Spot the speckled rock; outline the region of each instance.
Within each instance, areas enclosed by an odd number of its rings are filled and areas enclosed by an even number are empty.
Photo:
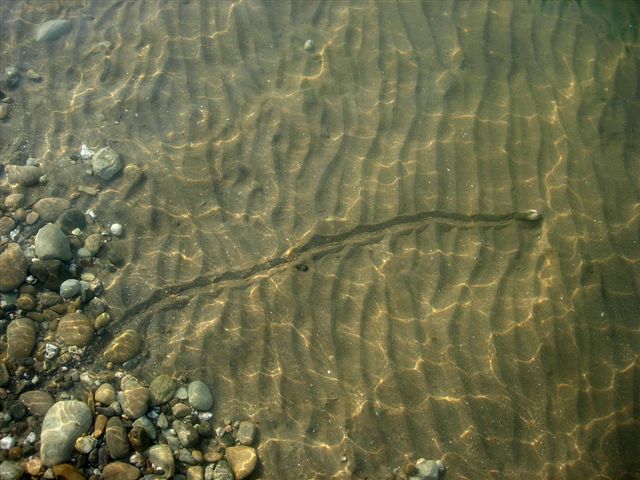
[[[38,231],[35,238],[35,248],[36,256],[42,260],[57,259],[65,261],[70,260],[72,257],[69,240],[61,229],[57,225],[51,224],[47,224]]]
[[[237,439],[241,444],[249,446],[254,442],[257,431],[256,425],[248,421],[244,421],[240,423],[237,435]]]
[[[76,312],[65,315],[60,321],[56,333],[56,339],[64,344],[68,346],[74,346],[83,347],[87,345],[92,341],[94,332],[93,322],[84,314]]]
[[[101,235],[97,234],[91,234],[85,239],[84,246],[89,252],[92,256],[98,253],[102,245],[102,239]]]
[[[188,397],[190,405],[196,409],[203,411],[211,409],[213,405],[213,399],[209,386],[198,380],[191,382],[188,386]]]
[[[119,172],[122,168],[122,162],[118,154],[110,147],[105,147],[98,150],[92,158],[92,165],[94,173],[104,180],[109,180]]]
[[[121,387],[122,391],[118,394],[118,400],[122,407],[124,414],[131,419],[136,419],[145,414],[148,408],[150,400],[150,396],[148,388],[144,387],[136,378],[131,375],[125,375],[121,381]]]
[[[36,327],[34,322],[27,318],[17,318],[9,323],[6,333],[7,337],[7,351],[9,359],[19,359],[29,357],[35,345],[37,333]]]
[[[175,382],[167,375],[161,375],[154,378],[150,384],[149,389],[151,397],[151,406],[157,406],[168,402],[172,399],[175,392],[176,386]]]
[[[163,470],[165,477],[170,478],[173,476],[175,469],[175,461],[170,447],[164,443],[159,445],[154,445],[147,450],[147,456],[154,466]]]
[[[199,436],[195,428],[189,423],[178,420],[174,420],[172,427],[175,431],[178,438],[183,447],[188,448],[193,446],[199,441]]]
[[[36,390],[23,393],[18,397],[20,401],[28,410],[32,415],[44,416],[54,403],[53,398],[47,392]]]
[[[47,222],[55,222],[62,213],[70,208],[70,202],[68,199],[56,197],[46,197],[37,201],[33,206],[33,210],[38,213],[43,220]]]
[[[6,172],[9,183],[21,185],[26,187],[38,184],[40,176],[43,174],[39,167],[28,165],[6,165]]]
[[[241,480],[249,476],[253,471],[257,463],[257,455],[255,450],[251,447],[241,445],[229,447],[225,450],[225,457],[229,464],[235,476],[236,480]]]
[[[233,472],[229,464],[226,460],[221,460],[215,464],[215,466],[213,469],[213,475],[211,476],[211,480],[235,480]],[[205,471],[205,479],[208,478],[209,467],[211,467],[214,465],[208,465]]]
[[[76,439],[81,435],[87,432],[92,422],[92,415],[88,405],[76,400],[56,402],[45,415],[42,426],[41,435],[40,458],[45,466],[50,466],[70,460]]]
[[[106,433],[105,437],[107,446],[111,457],[115,459],[119,459],[127,456],[130,451],[130,446],[129,442],[123,421],[119,417],[115,416],[110,418],[109,418],[106,429]]]
[[[13,290],[19,287],[24,281],[27,275],[29,263],[22,250],[18,244],[13,243],[9,243],[5,251],[0,254],[0,291],[5,292]]]
[[[140,470],[132,465],[122,462],[112,462],[105,466],[102,472],[102,476],[104,480],[137,480],[141,474]]]
[[[116,363],[124,363],[137,355],[140,351],[142,347],[142,338],[140,334],[134,330],[126,330],[119,335],[108,345],[103,354],[105,361]]]

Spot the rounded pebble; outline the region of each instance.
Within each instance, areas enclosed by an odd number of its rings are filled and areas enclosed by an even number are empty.
[[[116,363],[124,363],[137,355],[140,351],[142,347],[142,337],[136,330],[126,330],[117,336],[105,350],[103,354],[105,361]]]
[[[9,323],[6,330],[7,342],[7,353],[10,360],[21,359],[30,356],[35,345],[37,332],[34,322],[27,318],[17,318]]]
[[[27,275],[29,263],[22,250],[18,244],[14,243],[9,243],[5,251],[0,254],[0,291],[4,292],[13,290],[19,287],[24,281]]]
[[[175,462],[170,446],[163,444],[155,445],[149,448],[147,452],[148,458],[156,468],[163,470],[165,476],[169,478],[173,476],[175,469]]]
[[[209,410],[213,405],[213,398],[209,387],[201,381],[197,380],[190,383],[187,390],[189,402],[191,406],[198,410]]]
[[[76,296],[80,291],[80,281],[76,279],[68,279],[61,283],[60,287],[59,292],[62,297],[66,299]]]
[[[111,225],[110,230],[111,234],[117,237],[121,236],[123,232],[123,228],[121,224],[117,223],[115,223]]]
[[[70,460],[76,439],[88,430],[92,422],[92,415],[90,409],[85,403],[75,400],[59,401],[50,408],[43,420],[41,435],[40,457],[44,466],[51,466]]]
[[[72,346],[83,347],[89,344],[93,340],[94,329],[92,321],[84,314],[76,312],[65,315],[59,322],[56,334],[56,339],[60,342],[68,346]]]
[[[315,49],[315,42],[311,39],[309,39],[305,41],[304,46],[304,50],[307,51],[311,51]]]

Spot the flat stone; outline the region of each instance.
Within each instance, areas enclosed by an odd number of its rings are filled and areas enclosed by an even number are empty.
[[[139,383],[137,379],[131,375],[125,375],[121,381],[121,386],[122,392],[118,395],[124,414],[131,419],[137,419],[146,413],[150,402],[150,396],[148,388]]]
[[[112,462],[105,466],[102,472],[102,478],[105,480],[137,480],[141,475],[140,470],[134,466],[123,462]]]
[[[176,383],[167,375],[159,375],[153,379],[149,386],[149,389],[151,397],[151,406],[157,406],[168,402],[172,399],[176,389]]]
[[[55,222],[62,213],[70,208],[70,202],[68,199],[56,197],[45,197],[36,202],[33,206],[33,210],[38,213],[43,220],[47,222]]]
[[[61,296],[66,299],[73,297],[79,294],[81,285],[79,280],[75,279],[68,279],[61,283],[59,290]]]
[[[103,405],[109,405],[116,401],[116,393],[115,389],[112,385],[107,383],[102,383],[97,389],[94,395],[95,401],[100,403]]]
[[[26,165],[7,165],[5,168],[9,183],[21,185],[27,187],[37,185],[42,174],[42,172],[40,168],[36,166]]]
[[[51,466],[70,460],[76,439],[81,435],[87,432],[92,422],[92,413],[86,404],[76,400],[69,400],[56,402],[49,410],[45,416],[42,425],[41,435],[40,458],[45,466]]]
[[[92,165],[94,173],[104,180],[109,180],[119,172],[122,168],[122,162],[118,154],[110,147],[105,147],[98,150],[92,158]]]
[[[173,476],[175,469],[175,463],[172,451],[168,445],[162,444],[158,445],[154,445],[147,450],[147,455],[149,459],[156,468],[160,468],[164,473],[164,477],[170,478]]]
[[[188,397],[190,405],[196,409],[202,411],[211,409],[213,405],[213,399],[209,386],[198,380],[191,382],[188,386]]]
[[[94,423],[94,430],[92,434],[93,438],[100,438],[104,434],[106,430],[106,426],[108,422],[108,417],[102,414],[98,414]]]
[[[57,225],[51,224],[47,224],[38,231],[35,238],[35,248],[36,256],[42,260],[57,259],[65,261],[70,260],[72,257],[69,240],[61,229]]]
[[[94,331],[93,322],[84,314],[76,312],[65,315],[59,322],[56,332],[56,339],[64,344],[68,346],[74,346],[83,347],[89,344],[93,340]]]
[[[31,414],[39,416],[44,416],[54,403],[53,397],[46,392],[37,390],[33,390],[21,394],[19,397],[20,402],[26,407]]]
[[[119,417],[115,416],[109,419],[107,423],[105,438],[111,457],[115,459],[119,459],[128,455],[130,451],[130,446],[123,421]]]
[[[244,421],[240,423],[237,435],[237,439],[241,444],[249,446],[254,442],[257,431],[256,425],[248,421]]]
[[[65,264],[59,260],[41,260],[32,263],[28,271],[41,282],[44,287],[50,290],[58,291],[62,282],[70,277],[70,274]]]
[[[5,292],[13,290],[19,287],[25,280],[29,266],[29,262],[22,251],[21,247],[15,243],[9,243],[4,251],[0,255],[0,291]]]
[[[107,347],[103,353],[104,361],[116,363],[124,363],[137,355],[140,351],[142,347],[142,338],[140,334],[134,330],[125,330],[112,341]]]
[[[45,42],[54,41],[68,34],[72,28],[72,23],[70,20],[62,19],[57,19],[55,20],[50,20],[41,24],[36,28],[35,37],[36,42]]]
[[[33,321],[27,318],[17,318],[9,323],[6,330],[7,340],[7,353],[10,360],[21,359],[30,356],[35,345],[37,333],[36,327]]]
[[[229,464],[234,474],[236,480],[241,480],[249,476],[253,471],[257,463],[257,455],[255,450],[251,447],[242,445],[238,446],[228,447],[225,451],[225,457]]]

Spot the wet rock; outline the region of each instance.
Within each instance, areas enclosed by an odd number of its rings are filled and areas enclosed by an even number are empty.
[[[21,185],[27,187],[37,185],[42,174],[40,168],[36,166],[26,165],[6,165],[6,172],[9,183]]]
[[[191,408],[191,407],[185,404],[179,402],[172,406],[172,413],[175,418],[183,418],[191,414],[192,409]]]
[[[122,162],[118,154],[110,147],[105,147],[97,151],[92,158],[92,165],[94,173],[104,180],[109,180],[119,172],[122,168]]]
[[[112,385],[107,383],[102,383],[97,389],[94,395],[95,401],[100,403],[103,405],[109,405],[116,401],[116,393],[115,389]]]
[[[441,461],[427,460],[422,458],[417,461],[415,467],[417,473],[412,475],[408,478],[411,480],[439,480],[444,475],[445,469]]]
[[[213,405],[213,400],[211,392],[208,386],[199,380],[197,380],[190,383],[188,387],[188,397],[190,405],[196,409],[202,411],[211,409]]]
[[[8,460],[4,460],[0,465],[0,478],[4,480],[18,480],[22,478],[24,471],[22,467],[16,462]]]
[[[158,445],[154,445],[147,450],[147,455],[149,459],[155,467],[161,469],[164,473],[164,477],[170,478],[173,476],[175,469],[175,463],[171,449],[168,445],[162,444]]]
[[[24,281],[27,275],[29,263],[22,250],[18,244],[13,243],[9,243],[5,251],[0,254],[0,291],[5,292],[13,290],[19,287]]]
[[[130,446],[123,421],[118,417],[114,416],[109,419],[107,424],[105,437],[107,446],[109,450],[111,457],[115,459],[119,459],[125,457],[130,451]]]
[[[33,210],[38,213],[43,220],[47,222],[55,222],[62,213],[70,208],[70,201],[64,198],[52,197],[45,197],[36,202],[33,206]]]
[[[105,466],[102,472],[102,477],[106,480],[137,480],[141,474],[140,470],[132,465],[122,462],[112,462]]]
[[[69,460],[72,454],[76,439],[88,430],[92,422],[92,415],[88,405],[76,400],[60,401],[54,404],[45,415],[42,426],[41,435],[40,458],[45,466],[51,466]]]
[[[61,464],[57,465],[54,465],[52,469],[55,478],[59,478],[63,480],[86,480],[84,475],[74,466],[69,464]]]
[[[60,286],[59,292],[62,297],[66,299],[73,297],[79,294],[81,285],[79,280],[75,279],[68,279],[63,282]]]
[[[0,386],[5,386],[9,383],[10,377],[8,371],[4,362],[0,361]]]
[[[147,416],[143,416],[133,421],[133,427],[141,426],[147,433],[151,439],[155,440],[157,435],[156,431],[155,426],[151,420]]]
[[[203,467],[199,466],[190,466],[187,470],[187,480],[204,480],[204,471]]]
[[[168,402],[172,399],[175,392],[176,386],[175,382],[167,375],[161,375],[154,378],[149,387],[151,398],[151,406],[157,406]]]
[[[11,231],[12,230],[13,230],[15,226],[15,222],[11,217],[7,216],[2,216],[4,217],[0,217],[0,235],[9,236]]]
[[[236,480],[241,480],[249,476],[253,471],[257,463],[257,455],[255,450],[251,447],[241,445],[227,448],[225,451],[225,457],[229,464],[235,476]]]
[[[41,260],[32,263],[30,267],[29,272],[42,283],[45,288],[56,291],[59,290],[61,283],[65,280],[69,278],[70,274],[65,264],[59,260]]]
[[[36,306],[36,302],[35,298],[31,295],[27,294],[23,294],[18,297],[16,304],[18,309],[28,312],[35,310]]]
[[[94,426],[94,431],[92,435],[95,438],[100,438],[105,432],[108,421],[108,417],[102,414],[98,414],[95,421]]]
[[[57,220],[58,225],[65,233],[70,234],[74,229],[78,228],[83,231],[86,227],[86,221],[85,216],[83,212],[77,209],[68,209],[59,216]]]
[[[57,259],[65,261],[70,260],[72,257],[69,240],[63,232],[57,225],[51,224],[47,224],[38,231],[35,238],[35,248],[36,256],[42,260]]]
[[[35,32],[35,38],[36,42],[45,42],[54,41],[68,34],[72,28],[72,23],[70,20],[60,19],[55,20],[50,20],[38,26]]]
[[[102,239],[101,235],[97,234],[91,234],[85,239],[84,246],[92,256],[96,255],[99,251],[102,245]]]
[[[194,446],[199,441],[199,437],[198,433],[194,427],[190,424],[179,420],[175,420],[172,425],[172,427],[175,431],[178,438],[183,447],[188,448]]]
[[[137,355],[140,351],[142,347],[142,338],[140,334],[134,330],[125,330],[113,340],[105,350],[103,354],[105,361],[116,363],[124,363]]]
[[[134,427],[129,431],[128,436],[129,441],[134,450],[141,452],[147,449],[151,444],[151,439],[147,431],[144,427],[138,425]]]
[[[36,327],[33,321],[27,318],[17,318],[9,323],[7,327],[7,353],[10,360],[21,359],[30,356],[35,344],[37,333]]]
[[[78,438],[75,443],[75,450],[79,453],[85,454],[89,454],[97,445],[97,440],[92,436],[83,435]]]
[[[4,206],[12,210],[16,209],[24,205],[24,194],[18,193],[8,194],[4,202]]]
[[[253,443],[257,432],[257,426],[251,422],[247,421],[244,421],[240,423],[237,435],[237,439],[241,444],[249,446]]]
[[[31,414],[40,416],[44,416],[54,403],[53,398],[47,392],[36,390],[23,393],[19,397],[20,402],[26,407]]]
[[[214,465],[212,476],[209,467],[213,467],[213,465],[208,465],[205,471],[205,479],[210,478],[213,480],[235,480],[233,472],[229,464],[226,460],[221,460]]]
[[[65,315],[60,321],[56,333],[56,339],[64,344],[68,346],[74,346],[83,347],[87,345],[93,340],[94,331],[93,322],[85,315],[77,312]]]
[[[0,103],[0,120],[7,118],[10,112],[11,108],[9,104],[4,102]]]
[[[121,386],[122,392],[118,395],[124,414],[131,419],[136,419],[145,414],[149,406],[150,396],[148,388],[139,383],[137,379],[131,375],[125,375],[121,381]]]

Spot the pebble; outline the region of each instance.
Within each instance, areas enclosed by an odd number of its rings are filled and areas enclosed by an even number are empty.
[[[173,405],[172,410],[172,415],[177,418],[183,418],[191,414],[191,407],[180,402]]]
[[[187,480],[204,480],[204,471],[203,467],[199,466],[190,466],[187,470]]]
[[[70,460],[76,439],[88,430],[92,422],[92,413],[86,404],[76,400],[68,400],[55,403],[49,410],[43,419],[41,434],[40,457],[44,466],[50,466]]]
[[[119,417],[115,416],[110,418],[109,419],[106,428],[106,433],[105,435],[106,443],[112,458],[117,459],[123,458],[129,454],[130,450],[130,445],[127,436],[124,423]]]
[[[59,322],[56,332],[56,339],[60,342],[68,346],[72,346],[83,347],[89,344],[93,340],[94,330],[93,323],[85,314],[76,312],[65,315]]]
[[[83,144],[82,143],[80,150],[80,155],[81,159],[85,160],[89,160],[95,153],[95,152],[87,147],[87,145]]]
[[[11,217],[7,216],[2,216],[4,217],[0,217],[0,234],[3,235],[8,236],[15,226],[15,222]]]
[[[91,234],[85,239],[84,246],[91,254],[92,256],[97,254],[102,246],[102,239],[101,235],[97,234]]]
[[[112,462],[105,466],[102,472],[102,478],[105,480],[136,480],[140,477],[141,473],[138,468],[123,462]]]
[[[57,259],[64,261],[70,260],[72,257],[69,240],[61,229],[56,224],[47,224],[38,231],[35,238],[35,248],[36,256],[42,260]]]
[[[9,183],[21,185],[25,187],[33,186],[38,184],[42,173],[39,167],[28,165],[7,165],[5,168]]]
[[[95,321],[95,326],[96,330],[99,330],[105,327],[110,323],[111,317],[109,313],[105,312],[104,312],[97,316],[97,317]]]
[[[215,464],[215,466],[213,469],[213,474],[210,476],[211,480],[235,480],[233,472],[227,460],[221,460]],[[208,465],[205,470],[205,479],[208,478],[207,474],[207,470],[214,465]]]
[[[122,168],[122,162],[118,154],[110,147],[103,147],[92,157],[92,165],[94,173],[104,180],[109,180],[119,172]]]
[[[70,276],[69,272],[65,264],[59,260],[39,260],[32,263],[28,271],[40,282],[42,282],[44,288],[51,290],[58,291],[62,282]]]
[[[444,474],[445,470],[444,466],[441,461],[427,460],[421,458],[416,462],[415,467],[417,471],[417,475],[413,475],[409,477],[409,480],[439,480]]]
[[[122,407],[124,414],[131,419],[136,419],[145,414],[149,406],[150,396],[148,388],[144,387],[136,378],[131,375],[125,375],[121,381],[121,387],[122,391],[118,396],[119,402]]]
[[[92,436],[85,435],[78,437],[75,443],[75,450],[79,453],[83,454],[87,454],[91,452],[97,445],[97,439]]]
[[[21,479],[24,473],[23,469],[20,465],[14,461],[8,460],[4,460],[0,465],[0,478],[4,480],[17,480]]]
[[[64,198],[52,197],[46,197],[37,201],[33,206],[33,210],[38,213],[43,220],[47,222],[55,222],[61,214],[70,208],[70,201]]]
[[[34,70],[32,69],[28,69],[25,75],[29,80],[34,82],[38,82],[42,81],[42,76]]]
[[[105,432],[108,421],[108,417],[102,414],[98,414],[95,421],[94,426],[94,431],[92,435],[96,439],[101,437]]]
[[[311,39],[309,39],[305,41],[304,46],[304,50],[307,51],[313,51],[315,48],[315,42]]]
[[[36,302],[35,298],[31,295],[27,294],[23,294],[18,297],[16,304],[18,309],[28,312],[35,310],[36,306]]]
[[[183,447],[188,448],[194,446],[199,441],[199,437],[198,433],[194,427],[190,424],[179,420],[174,420],[172,427],[175,431],[178,438]]]
[[[107,383],[102,383],[97,389],[94,395],[95,401],[100,403],[103,405],[109,405],[116,401],[116,393],[115,389],[112,385]]]
[[[61,296],[66,299],[73,297],[79,294],[80,290],[80,281],[76,279],[68,279],[61,283],[59,290]]]
[[[10,377],[8,371],[4,362],[0,361],[0,386],[5,386],[9,383]]]
[[[254,442],[257,431],[256,425],[248,421],[244,421],[240,423],[237,435],[237,439],[241,444],[249,446]]]
[[[37,213],[32,211],[27,214],[25,221],[28,225],[33,225],[40,219],[40,215]]]
[[[241,480],[249,476],[253,471],[257,463],[257,455],[255,450],[251,447],[241,445],[229,447],[225,450],[225,457],[229,464],[234,474],[236,480]]]
[[[12,210],[23,206],[24,200],[24,194],[20,193],[15,193],[7,195],[4,202],[4,206]]]
[[[9,243],[5,251],[0,254],[0,291],[4,292],[13,290],[19,287],[24,281],[27,275],[29,263],[22,250],[18,244],[13,243]]]
[[[8,117],[10,110],[10,105],[7,103],[4,102],[0,103],[0,120],[2,120]]]
[[[134,450],[141,452],[145,450],[150,446],[151,442],[151,438],[149,434],[145,428],[139,425],[135,425],[128,433],[128,438],[130,443]]]
[[[19,400],[28,410],[31,414],[39,416],[45,416],[48,411],[53,405],[54,401],[50,394],[43,391],[36,390],[23,393],[19,396]]]
[[[17,318],[9,323],[6,330],[7,342],[7,353],[10,360],[14,360],[29,357],[35,345],[37,332],[36,327],[33,321],[27,318]]]
[[[201,381],[197,380],[190,383],[187,390],[189,402],[191,406],[198,410],[208,410],[212,408],[213,404],[213,400],[211,392],[208,386]]]
[[[60,464],[52,466],[52,470],[55,477],[65,480],[86,480],[84,476],[77,468],[72,465],[68,464]]]
[[[514,214],[514,217],[516,220],[528,222],[539,222],[542,218],[542,214],[538,211],[534,209],[528,209]]]
[[[172,399],[176,389],[175,382],[167,375],[159,375],[153,379],[149,386],[149,389],[151,397],[151,406],[158,406],[168,402]]]
[[[163,444],[151,446],[147,452],[147,454],[149,459],[155,467],[161,469],[164,473],[164,477],[170,478],[173,476],[175,469],[175,462],[170,446]]]
[[[158,416],[158,418],[156,422],[157,427],[164,430],[164,429],[168,428],[169,424],[166,415],[163,413]]]
[[[85,214],[78,209],[72,208],[62,212],[57,219],[57,223],[60,228],[66,233],[72,233],[75,229],[84,230],[86,227],[86,221]]]
[[[136,330],[126,330],[119,335],[108,345],[103,354],[103,358],[108,362],[119,363],[123,363],[138,355],[142,347],[142,337]]]
[[[17,87],[21,79],[21,74],[18,69],[14,66],[6,67],[5,73],[6,77],[5,82],[8,88],[12,89]]]
[[[6,436],[1,439],[0,440],[0,449],[4,450],[8,450],[12,448],[15,444],[15,438],[11,436]]]
[[[54,41],[67,34],[72,30],[72,23],[70,20],[60,19],[56,20],[50,20],[40,25],[36,28],[35,37],[36,42]]]
[[[123,232],[123,228],[121,224],[117,223],[115,223],[111,225],[110,230],[111,234],[117,237],[121,236]]]
[[[54,358],[59,354],[60,350],[60,348],[56,345],[51,343],[47,343],[45,346],[45,350],[44,357],[49,360]]]

